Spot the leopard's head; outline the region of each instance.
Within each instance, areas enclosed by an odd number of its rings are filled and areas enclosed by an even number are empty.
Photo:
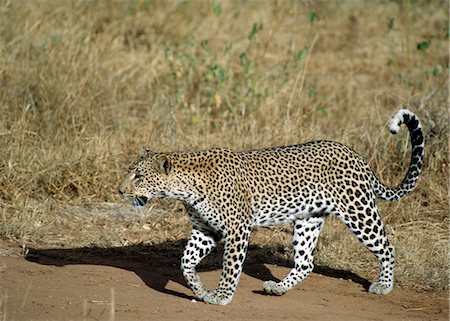
[[[158,199],[166,197],[168,192],[170,192],[170,174],[172,167],[172,163],[169,155],[167,154],[155,153],[146,148],[143,148],[138,159],[133,162],[129,167],[127,175],[119,186],[119,192],[136,207],[142,207],[151,199]]]

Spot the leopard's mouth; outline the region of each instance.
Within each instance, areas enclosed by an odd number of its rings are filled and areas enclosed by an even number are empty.
[[[134,207],[138,207],[139,208],[144,207],[148,200],[149,199],[145,196],[133,196],[131,199],[132,202]]]

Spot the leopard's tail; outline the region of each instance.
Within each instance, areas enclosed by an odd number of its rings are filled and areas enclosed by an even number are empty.
[[[401,199],[412,191],[418,180],[423,163],[424,155],[424,142],[422,130],[420,122],[417,116],[408,110],[404,109],[401,109],[390,119],[389,128],[392,134],[396,134],[399,130],[401,124],[405,124],[408,127],[410,135],[412,147],[411,159],[408,171],[401,183],[397,186],[393,188],[388,187],[382,183],[374,176],[373,185],[372,183],[373,189],[377,197],[384,200],[395,201]]]

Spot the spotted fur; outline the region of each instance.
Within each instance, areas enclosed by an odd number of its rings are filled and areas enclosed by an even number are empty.
[[[119,187],[120,192],[136,206],[143,206],[150,199],[172,198],[182,201],[185,205],[192,224],[192,232],[181,259],[181,269],[187,283],[197,297],[209,303],[224,305],[231,301],[240,277],[251,231],[254,227],[293,222],[294,267],[281,282],[268,281],[263,283],[263,290],[270,294],[282,295],[303,280],[313,269],[313,251],[327,215],[332,214],[338,217],[375,256],[380,262],[381,270],[378,280],[370,286],[369,292],[387,295],[393,288],[394,250],[387,238],[376,204],[376,197],[387,200],[397,200],[410,193],[417,182],[423,162],[423,137],[420,123],[416,115],[407,110],[400,110],[391,118],[390,131],[395,134],[403,122],[409,129],[412,145],[411,163],[403,181],[396,188],[389,188],[380,182],[362,157],[350,148],[336,142],[326,141],[316,141],[298,145],[239,152],[221,148],[195,152],[156,153],[146,149],[141,152],[141,156],[130,166],[127,176]],[[195,268],[202,259],[210,253],[220,239],[224,239],[224,249],[222,271],[218,286],[211,292],[204,286]]]

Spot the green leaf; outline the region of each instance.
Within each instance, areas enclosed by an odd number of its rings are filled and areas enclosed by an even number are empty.
[[[316,12],[312,11],[311,12],[307,12],[309,13],[307,14],[310,25],[313,26],[314,22],[320,19],[319,18],[319,17]]]
[[[431,44],[431,40],[425,40],[427,41],[423,41],[417,44],[417,50],[424,52],[429,48]]]
[[[240,59],[241,64],[244,66],[245,66],[249,65],[250,61],[248,56],[247,53],[243,52],[245,53],[241,53],[239,57]]]
[[[247,76],[251,71],[253,67],[249,57],[247,54],[248,53],[243,52],[245,53],[241,53],[239,57],[240,59],[241,64],[244,68],[244,71]]]
[[[222,9],[221,4],[217,1],[219,0],[213,0],[212,3],[212,8],[214,13],[216,17],[220,17],[221,13],[222,13]]]
[[[436,76],[442,73],[443,69],[441,65],[440,64],[436,64],[433,69],[432,72],[433,76]]]
[[[225,71],[223,67],[221,65],[217,64],[213,64],[207,66],[210,72],[213,79],[220,83],[224,81],[226,77],[225,76]]]
[[[248,40],[251,41],[253,40],[258,30],[258,24],[256,23],[254,23],[252,29],[249,33],[247,37]]]
[[[225,47],[224,52],[225,56],[226,55],[230,53],[232,49],[233,45],[234,44],[229,44]]]
[[[319,114],[323,116],[326,116],[327,114],[327,108],[324,106],[319,105],[319,106],[316,107],[315,111]]]
[[[59,34],[54,34],[52,38],[53,42],[58,43],[60,43],[62,39],[62,36]]]
[[[306,55],[307,49],[302,49],[298,51],[297,52],[295,55],[295,60],[298,62],[302,60],[303,60],[303,59]]]
[[[203,49],[204,48],[208,45],[208,40],[206,39],[204,39],[200,41],[200,45]]]
[[[388,22],[388,25],[387,26],[389,31],[393,30],[393,29],[395,26],[396,20],[395,18],[391,18]]]
[[[166,61],[170,62],[171,64],[173,61],[174,57],[173,50],[171,48],[167,47],[164,50],[165,57]]]

